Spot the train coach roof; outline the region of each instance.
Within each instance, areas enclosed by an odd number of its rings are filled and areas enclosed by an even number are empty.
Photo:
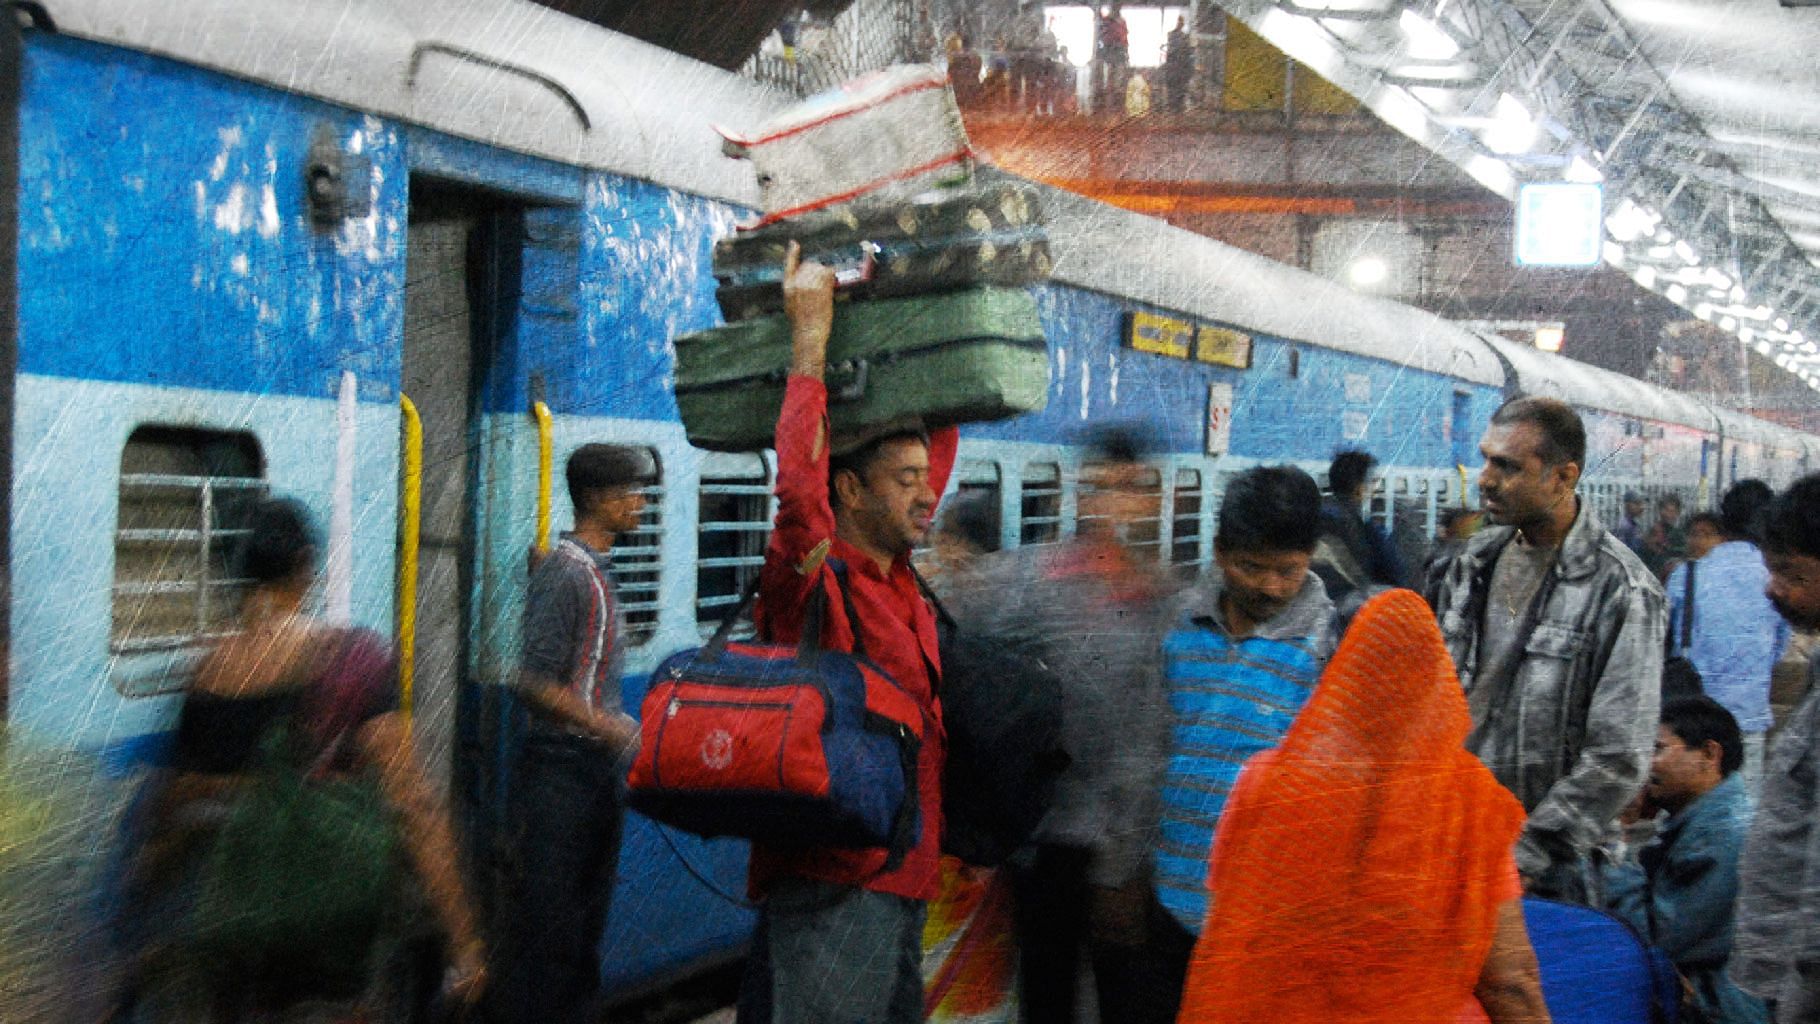
[[[658,181],[692,192],[756,207],[757,185],[750,165],[724,157],[714,124],[738,127],[760,123],[788,100],[738,76],[522,0],[187,0],[175,4],[150,0],[43,0],[61,33],[157,55],[534,156]],[[677,93],[680,82],[688,82],[686,101]]]
[[[1555,397],[1572,404],[1658,422],[1672,423],[1708,431],[1716,426],[1711,411],[1698,401],[1614,371],[1595,367],[1488,334],[1485,338],[1510,364],[1515,373],[1517,386],[1523,393]]]
[[[1053,277],[1062,283],[1124,297],[1272,337],[1368,356],[1485,385],[1502,386],[1505,374],[1494,356],[1476,336],[1443,319],[1410,306],[1359,295],[1325,279],[1164,223],[1156,218],[1116,208],[1057,189],[1044,188],[1043,202],[1054,259]]]
[[[1781,424],[1761,419],[1733,409],[1715,406],[1713,410],[1727,439],[1759,444],[1798,453],[1816,449],[1816,440],[1810,436]]]

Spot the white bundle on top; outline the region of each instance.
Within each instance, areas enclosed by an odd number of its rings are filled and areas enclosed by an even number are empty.
[[[867,75],[800,102],[745,136],[720,128],[729,155],[751,159],[758,174],[764,218],[766,223],[865,197],[910,196],[938,186],[963,182],[971,178],[972,154],[945,70],[931,65],[902,65]]]

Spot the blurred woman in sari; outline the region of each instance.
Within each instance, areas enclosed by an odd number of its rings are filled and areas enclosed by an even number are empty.
[[[1390,1024],[1545,1024],[1549,1019],[1520,908],[1521,889],[1511,851],[1525,818],[1521,806],[1463,746],[1470,724],[1466,701],[1429,607],[1412,591],[1392,590],[1374,598],[1361,609],[1282,745],[1248,762],[1222,815],[1210,860],[1210,914],[1193,959],[1179,1020],[1196,1024],[1230,1022]]]

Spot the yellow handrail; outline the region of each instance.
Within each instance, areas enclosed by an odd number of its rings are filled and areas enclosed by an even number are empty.
[[[1465,508],[1471,507],[1468,498],[1469,484],[1467,467],[1462,463],[1455,463],[1460,482],[1460,507]]]
[[[402,420],[398,585],[398,648],[402,711],[408,725],[414,714],[414,668],[423,460],[423,433],[421,419],[413,402],[402,392],[399,397]]]
[[[538,401],[533,404],[533,414],[537,422],[539,450],[539,483],[535,541],[538,551],[548,551],[551,526],[553,474],[553,422],[550,410],[546,403]]]

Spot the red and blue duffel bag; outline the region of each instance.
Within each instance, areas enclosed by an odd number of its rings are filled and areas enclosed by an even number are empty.
[[[629,774],[629,805],[650,818],[702,836],[737,836],[777,845],[884,847],[893,867],[918,839],[917,761],[922,735],[922,712],[916,701],[859,649],[853,654],[824,650],[820,641],[827,597],[816,587],[805,610],[803,638],[799,646],[729,641],[731,630],[756,595],[756,580],[739,605],[726,616],[705,647],[673,654],[658,667],[641,708],[641,747]],[[851,622],[856,621],[841,566],[830,559]]]

